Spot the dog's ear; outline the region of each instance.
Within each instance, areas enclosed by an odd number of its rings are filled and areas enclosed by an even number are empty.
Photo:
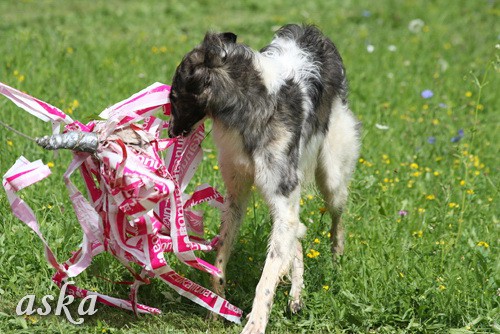
[[[226,58],[231,44],[236,43],[237,36],[233,33],[229,32],[223,33],[207,33],[202,44],[202,48],[205,52],[204,59],[204,64],[209,68],[214,68],[222,66]]]
[[[221,40],[225,42],[226,43],[236,43],[237,39],[237,35],[231,32],[223,32],[225,33],[221,33],[220,36]]]
[[[207,32],[202,43],[202,46],[206,47],[207,46],[218,46],[222,47],[227,46],[227,45],[236,43],[237,39],[237,35],[231,32],[218,33],[208,32]]]

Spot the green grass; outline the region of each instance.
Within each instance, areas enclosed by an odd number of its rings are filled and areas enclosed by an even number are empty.
[[[286,309],[289,280],[279,286],[268,329],[268,333],[480,333],[500,331],[499,198],[498,194],[499,82],[500,9],[497,1],[415,1],[252,0],[222,4],[212,1],[8,1],[0,2],[0,80],[63,109],[73,108],[73,117],[86,122],[106,107],[157,81],[169,83],[180,58],[202,39],[206,30],[234,31],[243,42],[260,49],[272,38],[273,29],[287,22],[313,22],[335,41],[344,58],[351,87],[350,105],[363,123],[363,144],[360,162],[351,185],[350,201],[344,220],[346,227],[346,250],[338,265],[333,266],[327,240],[329,218],[320,213],[324,204],[313,188],[304,193],[301,217],[309,229],[303,243],[306,253],[313,249],[321,253],[316,258],[305,257],[305,310],[292,317]],[[239,333],[241,326],[205,321],[205,310],[186,300],[176,301],[176,294],[158,280],[140,289],[140,301],[163,309],[163,315],[134,317],[130,312],[103,307],[80,327],[69,324],[64,317],[15,316],[16,303],[27,294],[35,294],[39,299],[46,294],[59,295],[50,278],[53,272],[45,262],[41,241],[11,214],[4,191],[0,193],[0,333]],[[61,177],[72,156],[67,151],[55,156],[2,128],[0,132],[0,171],[3,175],[21,154],[32,160],[40,159],[54,164],[52,177],[21,193],[39,217],[44,235],[62,262],[81,241],[81,232],[76,221]],[[262,201],[256,193],[230,263],[228,299],[248,312],[263,264],[270,221]],[[131,278],[111,256],[100,255],[86,272],[76,278],[79,285],[126,299],[127,288],[104,281],[97,274],[121,281]],[[50,133],[50,126],[20,110],[5,98],[0,98],[0,119],[33,137]],[[208,151],[194,181],[208,182],[223,190],[220,174],[213,169],[217,162]],[[208,287],[209,276],[178,265],[176,269]],[[208,210],[206,220],[209,237],[217,232],[218,213]],[[421,31],[413,34],[408,28],[409,21],[418,18],[426,22]],[[425,89],[433,90],[434,97],[425,100],[419,95]],[[450,141],[463,128],[464,136],[457,144]],[[214,150],[210,137],[204,143],[206,151]],[[399,217],[398,210],[408,210],[407,217]],[[376,124],[387,125],[389,130],[378,130]],[[373,53],[367,52],[367,45],[374,45]],[[435,144],[427,143],[430,136],[435,137]],[[213,253],[204,256],[213,262]]]

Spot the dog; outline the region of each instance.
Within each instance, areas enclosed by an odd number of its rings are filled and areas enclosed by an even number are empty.
[[[359,123],[349,108],[347,81],[342,59],[334,44],[315,26],[290,24],[279,29],[270,44],[257,52],[238,42],[235,33],[207,33],[201,44],[185,55],[175,72],[170,93],[171,107],[171,118],[168,131],[170,136],[186,136],[208,117],[213,120],[212,134],[219,154],[218,161],[227,192],[221,219],[220,240],[215,264],[222,271],[222,278],[213,278],[214,292],[224,296],[225,271],[232,247],[243,219],[252,185],[259,190],[270,209],[273,223],[264,268],[255,293],[252,309],[242,334],[259,334],[265,332],[277,285],[283,275],[291,272],[291,286],[289,306],[294,314],[302,308],[301,292],[303,288],[303,254],[300,239],[305,235],[306,227],[299,221],[300,192],[307,180],[314,177],[332,218],[331,233],[331,245],[334,258],[342,254],[344,247],[344,233],[341,218],[348,196],[348,183],[354,171],[360,148]]]

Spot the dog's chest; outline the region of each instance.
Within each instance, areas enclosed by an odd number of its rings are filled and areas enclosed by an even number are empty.
[[[219,161],[224,164],[231,164],[238,172],[238,174],[246,175],[248,177],[253,177],[254,173],[254,164],[250,156],[245,152],[242,137],[235,129],[227,129],[216,121],[214,121],[212,134],[219,153]]]

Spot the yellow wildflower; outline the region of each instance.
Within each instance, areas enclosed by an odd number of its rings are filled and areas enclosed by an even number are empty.
[[[220,170],[219,169],[219,166],[215,165],[214,167],[213,165],[213,169],[216,171]]]
[[[311,258],[315,258],[319,256],[320,254],[321,253],[313,249],[309,249],[311,250],[307,253],[307,257]]]
[[[36,324],[38,321],[38,319],[36,317],[32,316],[26,316],[24,317],[32,323],[32,324]]]
[[[426,198],[428,200],[434,200],[436,198],[435,195],[431,194],[429,195],[427,195]]]
[[[446,290],[446,286],[441,284],[441,286],[440,284],[438,288],[441,292],[442,291]]]
[[[468,189],[467,188],[466,193],[470,195],[474,194],[474,190],[472,189]]]
[[[363,163],[363,165],[367,166],[368,167],[372,167],[373,165],[374,164],[370,162],[365,160]]]
[[[415,231],[411,234],[415,237],[422,238],[423,236],[423,231],[421,230],[417,231]]]
[[[454,202],[451,202],[447,205],[451,208],[458,208],[459,206],[460,205]]]
[[[323,285],[323,289],[326,291],[330,290],[329,289],[329,286],[327,285]]]
[[[11,140],[7,140],[7,145],[9,146],[13,146],[13,142]]]
[[[489,244],[483,241],[481,241],[477,243],[477,246],[487,248],[489,248]]]
[[[418,169],[419,167],[417,163],[411,163],[410,166],[411,169]]]
[[[47,165],[50,169],[51,168],[55,166],[53,162],[48,162]]]
[[[465,93],[465,96],[469,98],[472,97],[472,92],[468,91]]]
[[[459,182],[460,186],[464,186],[466,184],[465,180],[462,180]]]
[[[320,242],[321,241],[317,238],[315,238],[314,241],[314,243],[319,244]]]
[[[436,171],[434,171],[433,175],[435,176],[439,176],[440,174],[440,172]]]

